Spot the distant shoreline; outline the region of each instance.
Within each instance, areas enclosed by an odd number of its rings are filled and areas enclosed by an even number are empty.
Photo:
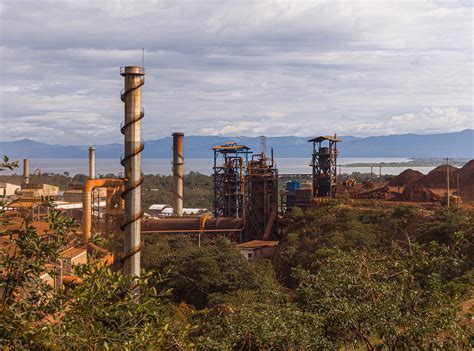
[[[446,164],[446,159],[417,159],[407,162],[394,162],[368,163],[358,163],[344,164],[345,167],[377,167],[382,166],[382,168],[391,167],[430,167],[444,165]],[[449,165],[457,167],[461,167],[465,164],[471,159],[468,158],[449,159]]]
[[[379,163],[375,162],[362,162],[341,164],[345,167],[357,168],[358,167],[377,167],[382,166],[382,168],[401,167],[432,167],[446,164],[446,158],[429,158],[427,159],[415,159],[405,162],[383,162]],[[459,167],[462,166],[468,162],[471,158],[453,158],[448,160],[451,166]],[[275,159],[306,159],[310,160],[310,157],[278,157]],[[212,157],[185,157],[185,159],[205,159],[212,160]],[[142,157],[142,159],[170,159],[170,157]],[[96,156],[96,159],[119,159],[119,157],[100,157]],[[87,157],[67,157],[69,159],[87,160]],[[29,157],[29,159],[44,159],[45,157]],[[65,157],[46,157],[52,159],[64,159]],[[360,158],[373,158],[375,157],[357,157]],[[354,157],[346,157],[350,159]],[[383,156],[379,158],[384,158]]]

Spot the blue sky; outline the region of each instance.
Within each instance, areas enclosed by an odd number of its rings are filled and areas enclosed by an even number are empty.
[[[187,134],[245,136],[310,135],[333,133],[363,136],[414,132],[419,133],[455,131],[473,127],[473,10],[471,1],[392,0],[348,1],[327,0],[309,1],[99,1],[16,1],[0,0],[1,69],[0,74],[0,140],[16,140],[24,138],[59,144],[98,144],[121,141],[119,126],[124,114],[119,95],[123,82],[119,74],[119,66],[141,64],[141,47],[145,48],[146,81],[143,98],[146,115],[143,121],[143,139],[153,139],[170,135],[172,131],[182,131]]]

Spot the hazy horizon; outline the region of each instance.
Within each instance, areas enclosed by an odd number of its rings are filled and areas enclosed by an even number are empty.
[[[403,135],[411,134],[412,135],[417,135],[421,136],[452,133],[474,130],[470,128],[466,128],[458,131],[434,133],[412,133],[392,134],[370,135],[365,136],[349,135],[337,135],[338,137],[343,138],[359,138],[361,139],[373,137],[383,137]],[[51,142],[44,142],[36,140],[32,138],[19,138],[14,140],[0,140],[0,142],[11,142],[30,141],[48,144],[52,145],[67,146],[82,146],[89,145],[84,143],[74,144],[63,144]],[[193,137],[204,137],[237,138],[259,138],[260,136],[231,135],[228,136],[224,135],[198,135],[193,134],[189,135],[185,135],[186,138]],[[307,139],[314,138],[314,136],[281,135],[269,136],[265,135],[265,137],[270,138],[292,138],[290,137]],[[109,143],[98,143],[92,144],[97,146],[101,146],[113,144],[123,144],[123,140],[119,140]],[[165,136],[154,139],[144,139],[145,142],[150,141],[159,140],[167,138],[173,138],[170,134],[169,136]]]

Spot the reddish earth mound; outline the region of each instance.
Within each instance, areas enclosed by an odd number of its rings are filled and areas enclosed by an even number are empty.
[[[447,165],[440,165],[434,169],[425,176],[417,180],[417,181],[413,183],[427,188],[446,188],[447,178]],[[457,186],[457,182],[455,174],[459,170],[455,167],[449,165],[450,181],[450,185],[453,189]]]
[[[439,201],[439,197],[430,190],[422,185],[418,184],[412,184],[405,187],[401,197],[403,201],[422,202],[434,202]]]
[[[418,180],[423,177],[424,177],[424,174],[418,171],[410,169],[406,169],[396,177],[389,182],[387,186],[397,186],[403,187],[408,185]]]
[[[474,160],[471,160],[455,173],[456,183],[459,175],[459,184],[460,188],[461,198],[464,202],[469,202],[474,201]]]
[[[456,177],[459,176],[460,185],[462,186],[464,185],[468,185],[468,183],[473,181],[474,171],[474,160],[472,160],[467,163],[455,173]]]

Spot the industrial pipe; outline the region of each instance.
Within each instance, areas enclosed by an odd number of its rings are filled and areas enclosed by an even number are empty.
[[[172,134],[173,138],[173,211],[176,216],[183,216],[183,138],[184,134],[182,133],[176,132]]]
[[[203,222],[200,217],[191,217],[189,218],[152,219],[146,219],[142,221],[141,229],[143,234],[150,233],[190,233],[194,232],[198,233],[215,232],[238,232],[244,230],[245,221],[241,218],[227,218],[222,217],[214,218],[208,218]]]
[[[275,220],[277,217],[277,211],[276,207],[273,207],[271,211],[267,221],[264,229],[263,240],[269,240],[272,230]]]
[[[89,179],[94,179],[95,177],[95,150],[94,146],[90,146],[89,149]]]
[[[92,218],[92,193],[93,189],[102,187],[113,188],[121,187],[125,181],[122,179],[108,179],[104,178],[102,179],[88,179],[84,185],[83,194],[83,206],[82,227],[83,239],[87,242],[90,238],[91,234]],[[107,203],[109,200],[107,198]]]
[[[27,188],[29,184],[29,160],[27,159],[23,159],[23,188]]]
[[[124,102],[124,123],[120,129],[125,138],[125,155],[121,162],[124,167],[124,172],[126,181],[124,190],[122,196],[125,200],[125,205],[124,222],[121,227],[125,232],[123,266],[125,276],[140,276],[140,253],[141,249],[140,234],[140,221],[143,214],[141,207],[141,184],[144,182],[141,174],[141,159],[140,154],[144,147],[141,141],[141,125],[140,121],[144,116],[144,112],[141,107],[141,88],[144,84],[144,68],[136,66],[128,66],[121,69],[120,73],[124,78],[124,89],[120,99]]]

